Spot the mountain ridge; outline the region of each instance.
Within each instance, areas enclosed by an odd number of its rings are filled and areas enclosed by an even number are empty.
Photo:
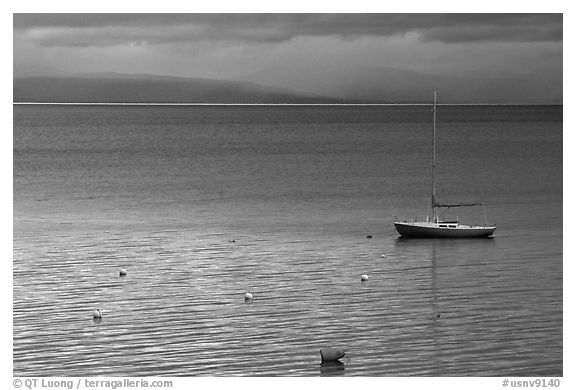
[[[250,82],[154,75],[131,75],[103,73],[81,75],[17,77],[13,79],[13,101],[18,103],[184,103],[337,103],[343,100],[313,94],[296,92],[283,88],[262,86],[256,83]]]
[[[279,78],[277,69],[264,69],[235,78],[242,81],[257,80],[266,85],[282,87],[288,85],[295,89],[306,91],[314,91],[319,94],[355,100],[395,103],[423,103],[430,102],[433,90],[438,90],[441,103],[480,104],[562,104],[562,77],[555,74],[537,73],[526,74],[516,73],[496,73],[470,76],[466,74],[441,74],[417,72],[412,70],[370,66],[360,68],[327,63],[324,69],[304,69],[296,67],[285,67]],[[346,75],[338,78],[334,75]]]
[[[350,72],[346,78],[335,79],[321,73],[288,72],[283,80],[275,80],[263,73],[249,77],[230,80],[142,74],[98,73],[63,75],[19,77],[13,78],[13,103],[155,103],[192,104],[196,103],[219,104],[264,104],[287,103],[291,104],[394,103],[412,104],[429,103],[432,90],[440,91],[442,103],[453,104],[562,104],[562,82],[545,76],[499,77],[472,78],[456,75],[437,75],[383,68],[367,68],[363,71]],[[541,98],[540,92],[546,92],[547,98]]]

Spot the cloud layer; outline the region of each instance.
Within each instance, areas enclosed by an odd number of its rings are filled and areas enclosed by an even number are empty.
[[[461,43],[470,42],[542,42],[562,40],[562,14],[557,14],[14,14],[15,33],[39,46],[50,47],[101,47],[121,45],[152,45],[207,41],[238,41],[258,43],[275,43],[288,41],[297,37],[337,37],[345,39],[353,39],[363,37],[389,37],[415,34],[421,42]]]
[[[14,14],[14,77],[80,74],[110,72],[128,74],[144,74],[241,81],[329,96],[345,96],[371,97],[385,96],[391,84],[399,80],[406,86],[412,85],[415,73],[468,80],[503,80],[490,87],[490,100],[499,101],[511,94],[516,97],[510,101],[525,101],[525,80],[535,80],[553,88],[541,89],[543,102],[562,96],[563,14]],[[468,89],[463,81],[452,85],[450,89]],[[420,83],[418,89],[428,90],[432,87]],[[480,89],[488,83],[479,82]]]

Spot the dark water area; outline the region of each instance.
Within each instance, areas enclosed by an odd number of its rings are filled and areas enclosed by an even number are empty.
[[[439,106],[437,134],[437,193],[440,200],[486,203],[489,222],[498,226],[492,239],[399,239],[392,224],[395,218],[424,217],[429,214],[432,116],[428,106],[64,106],[14,105],[13,363],[15,376],[460,376],[563,376],[562,151],[562,106]],[[320,365],[320,347],[344,347],[351,357],[341,365]],[[484,221],[481,210],[458,210],[456,215],[463,223]],[[92,319],[92,309],[104,309],[102,321]],[[244,303],[245,291],[255,294],[252,303]],[[119,268],[127,268],[127,277],[118,277]],[[363,273],[370,275],[367,283],[359,280]]]

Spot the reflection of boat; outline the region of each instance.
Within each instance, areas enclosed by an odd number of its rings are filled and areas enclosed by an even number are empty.
[[[419,221],[415,220],[407,221],[396,221],[394,224],[399,234],[403,237],[435,237],[458,238],[465,238],[488,237],[492,235],[496,228],[494,225],[488,225],[486,221],[486,214],[484,209],[485,225],[461,225],[458,220],[451,220],[449,221],[441,219],[443,212],[455,207],[484,206],[480,203],[445,203],[437,202],[436,198],[435,179],[436,151],[435,153],[436,141],[436,92],[434,93],[433,122],[433,150],[432,173],[432,193],[431,200],[432,218],[427,217],[425,221]],[[442,213],[437,213],[437,209],[444,209]]]
[[[328,362],[322,362],[320,365],[320,372],[322,376],[331,376],[344,375],[345,365],[345,364],[339,361],[332,361]]]

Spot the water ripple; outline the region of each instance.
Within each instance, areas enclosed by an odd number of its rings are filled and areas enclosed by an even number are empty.
[[[197,236],[171,230],[137,235],[84,236],[72,243],[64,236],[59,245],[43,246],[40,239],[34,249],[15,249],[14,290],[14,371],[20,375],[228,375],[321,375],[338,373],[319,366],[319,348],[326,344],[347,347],[352,359],[344,368],[346,375],[462,375],[462,364],[470,365],[466,372],[474,376],[504,370],[519,373],[519,367],[530,365],[530,350],[546,351],[550,335],[557,331],[558,312],[535,302],[547,302],[545,293],[522,304],[534,286],[507,282],[503,275],[510,266],[498,263],[484,247],[477,262],[461,262],[447,251],[432,245],[403,246],[400,254],[392,243],[353,241],[345,245],[306,239],[267,239],[245,236],[231,243],[222,235]],[[550,352],[541,370],[552,369],[560,357]],[[91,309],[102,307],[105,314],[99,323],[91,318]],[[252,303],[244,303],[243,293],[249,289],[255,295]],[[522,278],[532,278],[535,270],[526,266]],[[118,277],[119,267],[128,267],[127,277]],[[371,274],[368,282],[359,281],[363,271]],[[386,259],[381,258],[382,246],[388,246]]]

